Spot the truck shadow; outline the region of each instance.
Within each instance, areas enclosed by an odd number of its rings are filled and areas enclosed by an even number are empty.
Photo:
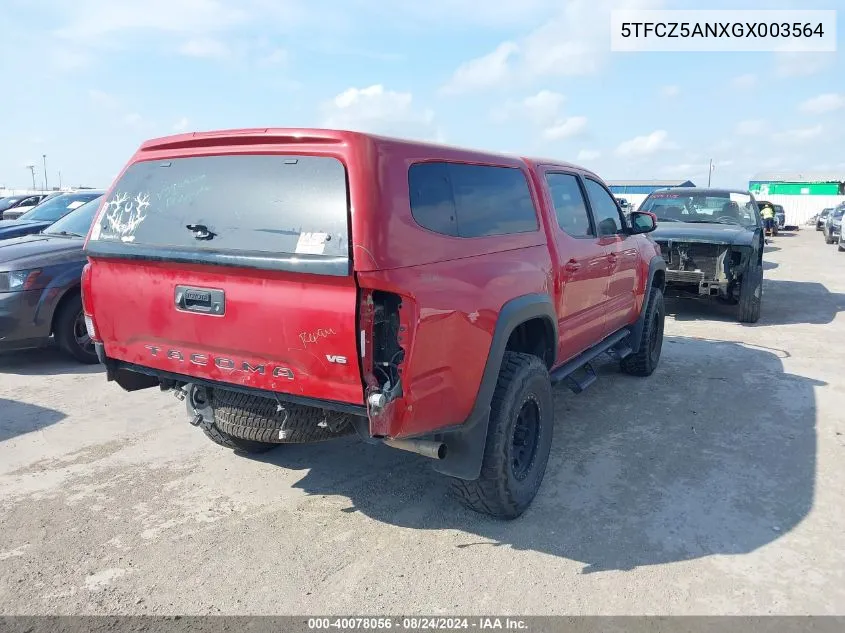
[[[35,375],[62,375],[95,373],[104,371],[104,366],[100,364],[88,365],[80,363],[62,352],[53,344],[38,348],[4,352],[0,353],[0,374]]]
[[[64,419],[66,415],[59,411],[17,401],[0,398],[0,442],[5,441],[14,437],[43,429]]]
[[[763,300],[760,320],[753,324],[741,324],[746,327],[795,324],[827,324],[832,322],[840,311],[845,310],[845,294],[830,292],[825,285],[815,282],[802,282],[765,279]],[[680,322],[704,319],[737,323],[737,307],[706,299],[666,297],[666,312]]]
[[[521,550],[533,550],[582,562],[584,573],[621,570],[717,555],[749,553],[775,540],[799,524],[813,504],[816,447],[814,387],[825,384],[785,372],[778,353],[734,343],[667,336],[660,369],[648,380],[621,375],[615,363],[607,362],[598,370],[608,378],[578,397],[562,390],[557,392],[555,438],[544,482],[531,508],[516,521],[500,521],[466,510],[448,492],[447,482],[429,468],[425,458],[350,439],[315,445],[281,447],[259,459],[287,468],[308,470],[296,486],[313,495],[343,495],[351,500],[347,512],[360,512],[375,520],[399,527],[430,530],[453,529],[474,535],[459,547],[509,546]]]

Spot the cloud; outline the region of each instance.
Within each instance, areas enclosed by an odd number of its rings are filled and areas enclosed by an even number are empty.
[[[573,116],[561,120],[543,130],[542,135],[545,140],[563,140],[576,137],[583,135],[587,125],[587,118],[583,116]]]
[[[792,129],[779,133],[775,134],[774,139],[787,143],[800,144],[817,139],[823,134],[823,128],[821,124],[810,127]]]
[[[827,93],[807,100],[800,104],[799,109],[803,112],[809,114],[824,114],[836,111],[845,108],[845,94]]]
[[[74,71],[88,67],[93,63],[94,57],[87,52],[77,47],[71,47],[59,46],[52,49],[48,54],[50,64],[54,69],[65,72],[70,71]]]
[[[227,45],[218,39],[210,38],[195,38],[187,41],[179,47],[179,53],[191,57],[211,59],[225,59],[231,57],[231,50]]]
[[[680,94],[680,90],[679,86],[675,85],[669,85],[661,87],[661,95],[665,98],[674,98]]]
[[[558,117],[563,104],[566,99],[565,95],[547,90],[542,90],[534,95],[525,98],[520,101],[508,101],[502,106],[494,109],[491,113],[491,118],[497,122],[503,122],[514,119],[528,118],[534,122],[542,125],[551,123]]]
[[[754,136],[763,133],[767,127],[767,123],[762,120],[744,120],[736,124],[735,128],[735,132],[737,135],[748,136]]]
[[[94,105],[97,106],[109,109],[115,108],[119,104],[119,100],[113,95],[97,89],[90,89],[88,92],[89,98]]]
[[[394,20],[406,27],[410,19],[417,22],[435,23],[440,28],[445,27],[443,17],[448,15],[450,24],[454,26],[469,24],[495,28],[504,27],[511,28],[526,24],[537,23],[538,19],[543,19],[559,6],[559,0],[522,0],[518,2],[495,2],[485,5],[481,11],[477,0],[428,0],[424,2],[406,2],[391,4],[379,0],[361,3],[365,7],[377,12],[380,18]]]
[[[172,126],[174,131],[181,132],[185,131],[188,127],[189,123],[189,119],[183,116]]]
[[[287,51],[280,48],[276,48],[267,53],[259,60],[261,64],[268,65],[278,65],[287,63],[289,57]]]
[[[674,149],[677,147],[674,143],[668,140],[668,133],[664,130],[657,130],[647,135],[639,136],[623,142],[618,145],[615,151],[616,155],[622,157],[628,157],[647,156],[662,151]]]
[[[446,93],[456,93],[530,82],[543,77],[553,77],[587,75],[597,72],[604,64],[610,54],[608,29],[610,12],[614,9],[641,9],[662,7],[663,0],[571,0],[561,4],[558,12],[536,29],[517,41],[509,40],[501,43],[491,52],[461,64],[443,88]]]
[[[775,69],[776,74],[782,77],[792,77],[809,76],[817,74],[829,67],[835,59],[835,53],[795,52],[782,52],[780,53],[775,53],[776,60]]]
[[[433,110],[418,110],[414,108],[412,93],[387,90],[380,83],[363,88],[350,88],[340,93],[323,105],[324,125],[329,127],[428,140],[442,140],[442,135],[436,127]]]
[[[508,63],[510,58],[519,51],[519,45],[508,41],[502,43],[492,52],[484,56],[472,60],[463,64],[456,69],[450,81],[441,89],[444,94],[456,94],[494,86],[502,82],[508,77],[510,70]]]
[[[590,161],[595,160],[601,157],[601,151],[582,149],[577,155],[576,160],[581,161]]]
[[[120,32],[152,30],[175,33],[196,34],[224,31],[249,21],[249,12],[237,4],[220,0],[121,0],[117,2],[110,0],[80,0],[72,4],[68,23],[58,31],[59,35],[75,40],[80,39],[100,38]]]
[[[737,88],[742,89],[751,89],[757,86],[758,82],[758,76],[751,73],[741,75],[737,76],[732,79],[732,85]]]

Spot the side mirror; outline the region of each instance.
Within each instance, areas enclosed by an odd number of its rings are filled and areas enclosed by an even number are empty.
[[[635,211],[630,214],[631,232],[633,234],[642,234],[651,232],[655,230],[657,226],[657,219],[654,214],[647,212],[641,212]]]

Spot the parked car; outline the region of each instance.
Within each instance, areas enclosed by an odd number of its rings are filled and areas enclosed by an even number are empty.
[[[103,195],[104,191],[87,191],[83,192],[65,193],[56,196],[38,205],[15,220],[0,220],[0,240],[38,233],[80,206]]]
[[[0,350],[6,351],[41,346],[53,336],[61,349],[79,361],[85,363],[97,363],[98,359],[85,326],[80,295],[80,275],[87,258],[83,251],[84,239],[91,225],[100,201],[96,199],[82,205],[38,234],[0,241]]]
[[[666,277],[667,294],[695,298],[718,299],[737,306],[737,317],[740,322],[751,323],[758,321],[761,310],[763,283],[763,253],[765,241],[763,226],[757,203],[748,191],[706,188],[681,187],[659,190],[649,195],[640,206],[640,211],[653,213],[657,217],[658,225],[652,236],[660,247],[667,264]]]
[[[775,204],[774,207],[775,213],[775,217],[777,222],[777,226],[779,230],[786,230],[786,217],[784,207],[781,205]]]
[[[835,208],[826,208],[821,211],[816,218],[816,223],[815,221],[817,231],[822,231],[824,227],[825,222],[828,216]]]
[[[826,244],[831,244],[838,243],[841,232],[841,226],[843,215],[845,212],[845,202],[834,208],[827,216],[823,228],[823,233]]]
[[[631,210],[631,205],[627,199],[623,197],[615,197],[618,203],[623,212],[627,212]]]
[[[656,228],[652,214],[635,213],[629,226],[605,183],[593,172],[564,162],[542,161],[333,130],[272,129],[250,133],[226,131],[153,140],[142,145],[108,194],[85,247],[90,262],[83,271],[83,296],[88,327],[109,379],[130,391],[158,386],[186,400],[190,421],[220,446],[261,453],[281,443],[316,441],[358,432],[363,439],[429,456],[436,470],[454,478],[455,489],[469,507],[501,518],[515,518],[530,505],[544,476],[555,426],[551,384],[563,382],[578,393],[598,378],[589,362],[609,352],[629,375],[649,376],[660,361],[664,322],[663,292],[665,263],[648,233]],[[180,196],[162,195],[179,186]]]
[[[41,202],[48,194],[25,194],[23,195],[10,196],[0,199],[0,219],[13,219],[25,213]]]

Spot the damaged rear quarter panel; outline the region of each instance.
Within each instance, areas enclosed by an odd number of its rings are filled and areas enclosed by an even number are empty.
[[[519,295],[546,292],[551,265],[548,247],[543,246],[405,268],[357,274],[361,289],[372,288],[400,292],[413,287],[412,306],[406,313],[414,322],[408,324],[414,338],[408,338],[403,372],[403,396],[389,405],[380,415],[371,418],[371,434],[398,438],[417,435],[464,423],[472,410],[480,385],[500,310],[505,303]]]

